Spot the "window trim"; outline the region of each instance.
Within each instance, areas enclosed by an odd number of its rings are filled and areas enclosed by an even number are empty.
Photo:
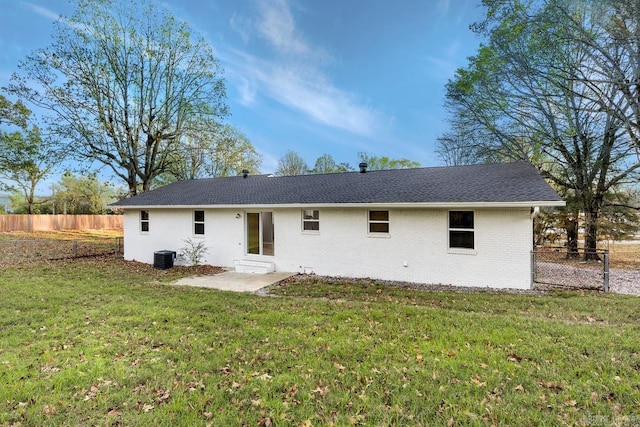
[[[371,209],[367,211],[367,235],[370,237],[390,237],[390,221],[391,217],[389,209]],[[387,216],[387,220],[371,220],[371,212],[386,212]],[[372,231],[370,226],[374,224],[386,224],[387,231]]]
[[[477,246],[475,237],[476,231],[476,210],[449,210],[447,213],[447,235],[448,243],[447,248],[449,253],[470,254],[476,254],[476,246]],[[470,212],[472,215],[472,227],[468,228],[460,227],[451,227],[451,212]],[[471,233],[473,240],[473,247],[452,246],[451,237],[451,232],[466,232]]]
[[[204,236],[205,234],[206,226],[205,228],[205,223],[206,217],[205,210],[199,209],[195,210],[193,210],[193,214],[192,218],[193,220],[193,235],[196,236]],[[198,221],[196,217],[196,212],[202,212],[202,221]],[[202,232],[198,234],[198,225],[202,225]]]
[[[317,209],[301,209],[301,229],[302,233],[307,234],[320,234],[320,211]],[[304,224],[317,224],[317,229],[306,229]],[[305,212],[312,212],[312,218],[305,218]],[[315,216],[317,212],[317,217]]]
[[[149,210],[140,210],[139,213],[139,232],[143,234],[147,234],[149,233],[150,225],[150,214]],[[146,231],[144,228],[146,223]],[[146,219],[145,216],[145,212],[146,214]]]

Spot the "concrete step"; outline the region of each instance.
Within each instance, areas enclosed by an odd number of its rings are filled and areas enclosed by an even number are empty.
[[[235,272],[247,273],[264,274],[276,271],[275,270],[275,264],[272,262],[264,261],[242,260],[234,260]]]

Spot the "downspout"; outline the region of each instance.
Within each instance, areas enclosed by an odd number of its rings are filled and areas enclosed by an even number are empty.
[[[533,244],[533,239],[531,239],[532,249],[531,247],[530,266],[530,289],[534,289],[535,279],[536,279],[535,268],[535,248]],[[540,214],[540,208],[537,206],[531,208],[530,214],[532,231],[533,234],[534,221],[536,217]]]
[[[536,207],[531,207],[531,220],[534,220],[540,213],[540,209],[537,205]]]

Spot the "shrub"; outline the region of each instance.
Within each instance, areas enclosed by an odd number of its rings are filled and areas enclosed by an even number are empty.
[[[208,251],[208,249],[203,241],[194,242],[191,238],[182,241],[186,244],[180,249],[179,256],[180,260],[184,262],[190,266],[197,266],[207,261],[204,256]]]

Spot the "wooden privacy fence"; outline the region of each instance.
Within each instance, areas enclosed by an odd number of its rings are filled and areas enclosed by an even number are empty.
[[[123,215],[0,215],[0,232],[23,231],[29,232],[34,231],[75,230],[100,229],[123,229]]]

